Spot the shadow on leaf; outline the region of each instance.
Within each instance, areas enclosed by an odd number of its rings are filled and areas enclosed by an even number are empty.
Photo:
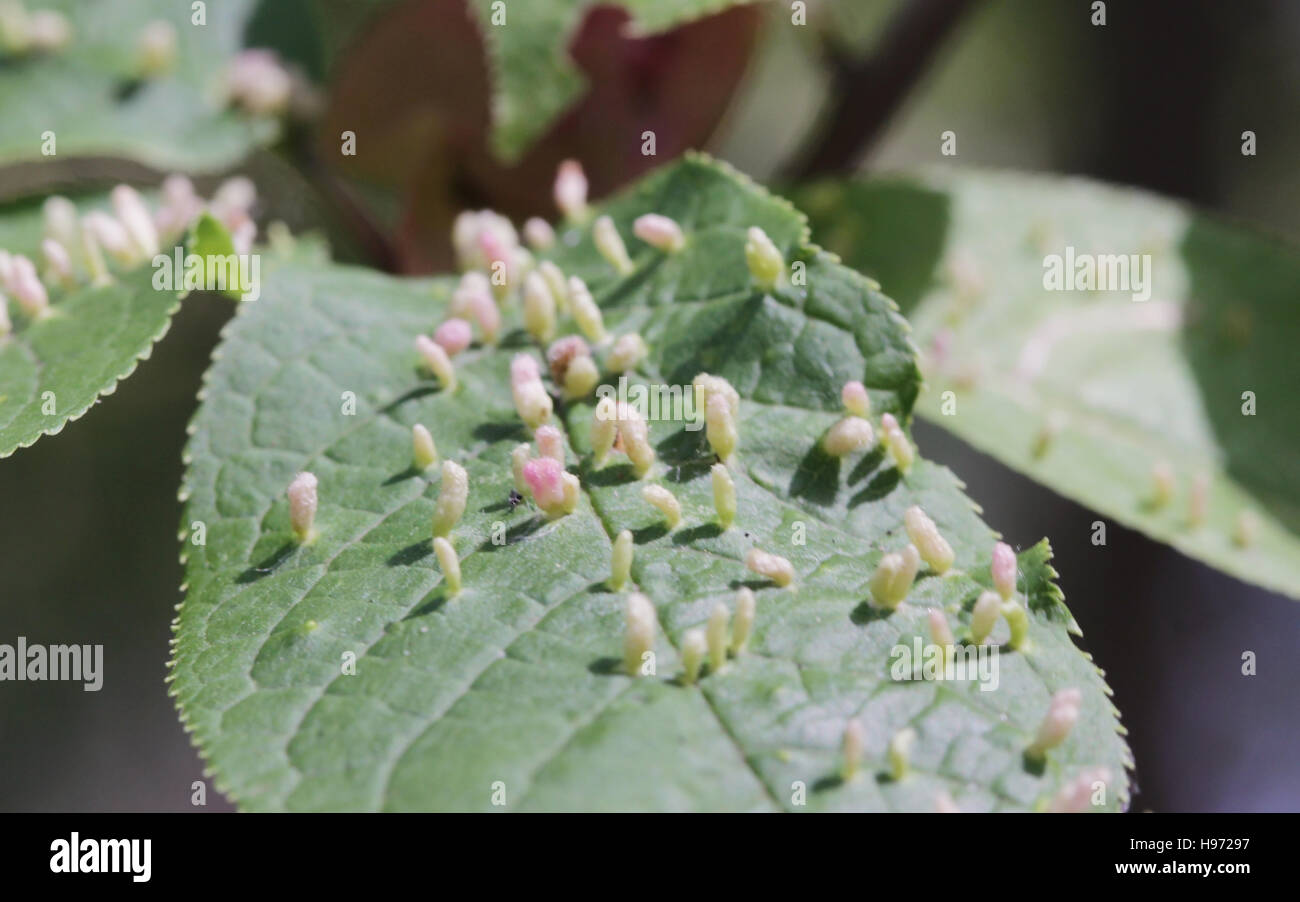
[[[665,523],[660,522],[632,531],[633,540],[635,544],[640,545],[653,541],[669,533],[669,530]]]
[[[897,486],[901,480],[901,474],[895,467],[880,472],[859,492],[852,496],[849,502],[849,507],[853,508],[863,503],[880,499],[891,493]]]
[[[250,584],[270,574],[291,555],[297,547],[294,542],[287,542],[270,556],[258,564],[243,571],[236,579],[237,584]]]
[[[587,668],[590,673],[600,676],[616,676],[625,675],[623,668],[623,662],[619,659],[611,657],[601,657],[589,664]]]
[[[511,440],[518,442],[528,441],[529,437],[522,422],[486,422],[476,426],[471,433],[474,438],[484,442],[493,443]]]
[[[698,539],[703,539],[716,537],[722,534],[723,530],[718,523],[706,523],[677,532],[673,538],[673,543],[677,545],[687,545]]]
[[[820,505],[832,505],[838,493],[841,462],[839,458],[829,455],[818,441],[809,451],[800,462],[792,478],[788,492],[793,497],[804,498]]]
[[[862,626],[874,622],[886,619],[894,612],[889,610],[875,607],[868,601],[863,601],[850,612],[850,620],[856,625]]]
[[[385,563],[389,566],[409,566],[432,554],[432,539],[426,539],[408,545],[389,557]]]

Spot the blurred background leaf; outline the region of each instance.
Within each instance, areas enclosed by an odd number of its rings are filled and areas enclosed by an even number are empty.
[[[1059,492],[1249,582],[1300,598],[1300,422],[1289,414],[1300,379],[1300,359],[1293,347],[1300,330],[1300,252],[1271,239],[1231,228],[1157,197],[1088,181],[947,169],[905,179],[809,186],[798,197],[822,242],[895,293],[924,348],[928,388],[919,410],[934,422]],[[1136,302],[1131,291],[1046,290],[1043,283],[1047,254],[1066,260],[1067,246],[1077,255],[1121,255],[1151,255],[1145,270],[1150,299]],[[1167,504],[1155,504],[1153,468],[1159,461],[1171,465],[1177,488]],[[1205,523],[1190,523],[1191,485],[1202,473],[1208,480]]]
[[[607,73],[584,66],[578,48],[583,19],[593,14],[597,4],[586,0],[544,0],[512,4],[491,0],[470,0],[469,4],[486,43],[492,82],[491,148],[506,163],[515,162],[581,94],[588,80],[598,85]],[[617,7],[627,12],[616,35],[602,34],[601,50],[632,52],[629,42],[671,29],[755,0],[614,0],[603,4],[602,16]],[[639,83],[642,88],[654,90],[656,79],[646,78]]]
[[[15,303],[7,302],[13,333],[0,336],[0,459],[32,444],[41,436],[60,432],[66,423],[79,417],[135,370],[139,360],[148,356],[154,343],[166,333],[171,317],[180,305],[178,291],[156,291],[152,285],[153,271],[143,265],[102,287],[83,283],[69,289],[52,289],[49,315],[36,321],[25,315]],[[42,207],[36,201],[0,208],[0,249],[39,261],[43,226]],[[77,197],[82,211],[108,206],[104,196]]]
[[[25,161],[45,164],[70,158],[103,156],[130,159],[160,170],[215,171],[238,164],[252,148],[272,140],[278,131],[276,122],[226,109],[222,93],[221,72],[242,46],[243,31],[254,7],[254,0],[223,0],[207,4],[206,25],[192,25],[190,4],[171,0],[48,0],[39,6],[64,12],[72,26],[71,42],[63,50],[8,57],[0,61],[0,166]],[[144,26],[157,19],[171,23],[178,39],[175,68],[169,74],[142,81],[138,79],[137,41]],[[56,154],[46,156],[43,148],[45,132],[54,133]]]
[[[316,149],[319,158],[356,188],[378,220],[396,232],[396,266],[405,271],[429,271],[450,266],[449,234],[452,217],[463,208],[490,206],[517,217],[536,214],[552,215],[551,186],[557,163],[568,157],[581,159],[596,197],[687,150],[705,143],[723,115],[757,38],[760,19],[757,9],[742,6],[665,33],[640,38],[627,36],[628,13],[613,7],[596,7],[581,20],[572,44],[573,59],[590,80],[590,91],[512,164],[501,163],[489,150],[489,73],[479,32],[461,0],[421,0],[396,7],[365,32],[339,67]],[[357,134],[358,154],[348,157],[339,153],[342,132]],[[653,153],[645,153],[646,132],[653,132]]]

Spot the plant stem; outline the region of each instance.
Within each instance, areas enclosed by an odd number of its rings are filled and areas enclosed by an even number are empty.
[[[868,147],[929,64],[939,45],[977,0],[906,0],[887,24],[878,40],[879,52],[864,59],[853,59],[841,51],[826,48],[832,73],[830,96],[808,148],[787,171],[787,179],[800,180],[823,174],[852,172]]]

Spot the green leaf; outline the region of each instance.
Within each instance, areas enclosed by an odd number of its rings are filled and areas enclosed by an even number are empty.
[[[204,285],[218,285],[218,276],[228,286],[220,292],[233,300],[242,300],[243,292],[240,286],[250,283],[251,275],[245,271],[244,261],[236,251],[231,233],[211,213],[203,212],[191,230],[187,244],[187,253],[202,258],[204,262]],[[224,264],[233,260],[234,264],[228,267]]]
[[[11,298],[7,304],[14,331],[0,338],[0,459],[32,444],[43,435],[54,434],[89,410],[101,396],[113,393],[118,382],[130,375],[169,328],[171,316],[179,308],[179,292],[154,290],[152,269],[146,265],[103,286],[82,285],[68,290],[51,289],[50,316],[34,321],[25,316]],[[40,204],[28,203],[13,206],[0,213],[0,248],[38,260],[42,225]],[[100,205],[103,198],[81,200],[87,207]]]
[[[1082,180],[938,170],[915,177],[813,187],[799,196],[820,236],[851,263],[876,276],[908,311],[928,361],[920,413],[984,451],[1064,495],[1248,582],[1300,599],[1300,423],[1294,415],[1294,393],[1300,382],[1300,308],[1296,305],[1300,252],[1273,239],[1226,225],[1165,199]],[[1136,302],[1133,291],[1046,290],[1044,280],[1049,254],[1066,260],[1067,246],[1079,255],[1150,255],[1150,299]],[[1153,468],[1163,460],[1175,473],[1176,489],[1168,504],[1155,505]],[[1199,527],[1189,523],[1193,479],[1208,477],[1208,514]],[[1237,539],[1242,517],[1259,524],[1246,548]],[[951,390],[956,413],[944,416],[943,399]]]
[[[612,334],[638,330],[652,349],[632,384],[682,384],[704,369],[728,377],[740,394],[740,445],[733,468],[740,513],[726,532],[716,526],[705,435],[668,416],[650,419],[659,462],[645,482],[617,455],[597,469],[588,450],[591,401],[562,403],[553,419],[566,432],[568,465],[583,487],[575,513],[548,522],[529,502],[512,509],[510,451],[527,437],[508,390],[511,357],[532,350],[513,306],[501,348],[474,347],[456,357],[459,390],[445,392],[419,368],[411,342],[442,319],[454,280],[410,282],[346,267],[286,265],[266,278],[262,301],[241,305],[209,372],[187,455],[183,539],[187,590],[177,623],[172,678],[182,715],[225,791],[245,809],[490,809],[499,783],[508,809],[756,810],[797,809],[932,810],[941,791],[969,810],[1038,808],[1088,766],[1109,769],[1108,809],[1125,805],[1129,756],[1101,675],[1071,641],[1074,624],[1054,583],[1046,542],[1021,552],[1019,587],[1031,609],[1031,646],[1001,651],[996,692],[972,682],[893,681],[890,649],[926,637],[928,609],[940,607],[958,632],[988,577],[993,534],[947,469],[919,459],[905,478],[877,451],[838,464],[819,450],[819,438],[838,417],[841,384],[856,377],[869,387],[875,415],[892,410],[905,421],[919,382],[906,327],[890,300],[808,241],[803,216],[724,167],[695,156],[656,174],[606,207],[635,258],[635,272],[620,280],[594,251],[588,227],[561,227],[556,261],[589,281]],[[913,503],[926,508],[957,551],[955,569],[919,579],[907,603],[888,616],[868,605],[867,583],[884,551],[902,548],[901,515]],[[453,536],[462,564],[464,591],[450,597],[429,544],[439,471],[412,472],[411,427],[429,426],[442,454],[468,470],[470,503]],[[755,587],[758,611],[750,649],[693,687],[679,684],[681,638],[744,585]],[[657,676],[627,677],[620,666],[626,593],[608,591],[612,536],[624,528],[636,536],[632,580],[658,607]],[[746,227],[759,224],[807,278],[767,294],[755,290],[745,262]],[[1022,757],[1055,690],[1081,689],[1081,717],[1069,739],[1036,768]],[[284,489],[302,469],[319,477],[318,539],[301,547],[292,540]],[[674,217],[687,233],[686,249],[668,258],[631,237],[630,219],[649,210]],[[845,785],[837,780],[842,732],[855,715],[867,729],[863,774]],[[754,547],[789,558],[797,573],[794,588],[780,589],[746,569],[743,558]],[[890,737],[910,725],[918,734],[911,775],[896,783],[883,775]],[[669,488],[681,502],[684,520],[671,532],[639,493],[647,481]]]
[[[498,156],[507,161],[516,160],[585,89],[585,80],[569,53],[569,45],[588,11],[597,4],[587,0],[535,0],[529,3],[499,4],[491,0],[471,0],[470,6],[484,34],[494,84],[492,110],[493,126],[492,145]],[[754,0],[616,0],[612,5],[621,7],[632,16],[626,27],[637,35],[655,34]]]
[[[0,69],[0,164],[94,156],[124,157],[163,170],[216,171],[240,162],[253,147],[271,140],[279,129],[275,122],[226,109],[219,93],[224,66],[242,47],[242,30],[255,5],[253,0],[230,0],[207,4],[205,25],[192,24],[190,4],[164,0],[48,0],[39,6],[64,12],[72,27],[72,42],[61,51],[7,58]],[[170,75],[137,82],[137,41],[143,26],[156,19],[171,22],[177,33],[177,63]],[[55,155],[48,155],[47,133],[53,133]]]

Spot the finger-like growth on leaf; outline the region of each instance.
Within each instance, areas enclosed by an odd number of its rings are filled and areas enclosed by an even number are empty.
[[[956,641],[945,615],[941,609],[931,608],[928,613],[928,623],[933,643],[945,649],[955,647]]]
[[[1162,460],[1153,465],[1152,472],[1152,486],[1151,505],[1156,508],[1164,507],[1172,499],[1175,489],[1175,478],[1173,470],[1168,462]]]
[[[1067,688],[1058,691],[1052,696],[1048,710],[1037,731],[1035,738],[1026,750],[1029,755],[1041,758],[1047,751],[1060,745],[1067,737],[1078,720],[1082,697],[1079,689]]]
[[[523,225],[523,236],[526,243],[535,251],[546,251],[555,245],[555,231],[547,221],[538,217],[530,217]]]
[[[681,650],[681,655],[683,667],[683,682],[687,685],[691,685],[697,682],[708,647],[708,642],[704,629],[694,628],[686,631],[683,635]]]
[[[61,13],[54,10],[38,9],[31,12],[27,22],[26,36],[28,50],[47,53],[63,49],[72,40],[72,28],[68,19]]]
[[[681,507],[676,497],[665,487],[655,484],[643,486],[642,496],[645,501],[659,510],[663,515],[670,529],[675,529],[681,522]]]
[[[572,512],[577,503],[576,487],[570,484],[577,480],[565,471],[562,464],[549,456],[528,460],[524,466],[524,476],[534,500],[546,515],[552,519]]]
[[[599,370],[591,356],[583,355],[574,358],[570,363],[565,374],[563,386],[563,393],[566,399],[570,400],[583,398],[589,395],[599,381],[600,377]]]
[[[732,633],[731,647],[734,654],[738,655],[746,649],[756,616],[756,599],[751,589],[742,586],[737,592],[736,599],[736,607]]]
[[[314,523],[318,505],[318,480],[314,474],[305,471],[297,474],[288,487],[289,512],[291,528],[299,544],[307,544],[315,538],[316,534]]]
[[[737,510],[737,500],[734,482],[726,465],[719,463],[711,467],[712,494],[720,525],[724,530],[730,528],[734,520]]]
[[[537,266],[537,271],[545,280],[555,302],[557,312],[564,313],[568,308],[568,282],[561,269],[552,261],[544,260]]]
[[[155,223],[158,229],[161,242],[169,244],[178,238],[201,214],[205,206],[203,199],[197,193],[192,182],[188,177],[178,174],[170,174],[163,181],[161,188],[161,202],[155,213]],[[59,239],[68,246],[72,238]]]
[[[627,252],[626,247],[612,219],[606,215],[599,216],[593,226],[593,240],[598,251],[620,276],[626,276],[633,272],[635,267]]]
[[[787,587],[794,581],[794,566],[788,559],[753,547],[747,554],[745,563],[748,569],[765,578],[769,579],[779,587]]]
[[[874,606],[888,610],[895,610],[907,596],[911,589],[920,564],[920,555],[916,547],[910,544],[901,551],[885,554],[879,562],[870,582],[870,588]]]
[[[939,532],[932,519],[918,506],[912,506],[905,511],[904,520],[906,530],[912,542],[917,548],[922,558],[935,574],[943,574],[952,566],[955,556],[953,549]]]
[[[451,295],[448,307],[449,311],[452,315],[469,319],[473,319],[472,310],[475,297],[484,296],[491,297],[491,284],[487,275],[480,271],[471,269],[463,273]]]
[[[1001,609],[1002,616],[1007,620],[1010,631],[1010,637],[1007,644],[1013,649],[1020,649],[1024,644],[1027,638],[1029,627],[1029,621],[1026,609],[1015,598],[1002,602]]]
[[[438,455],[434,440],[429,430],[424,425],[416,423],[412,428],[413,466],[418,471],[424,471],[438,461]]]
[[[585,217],[587,210],[588,181],[580,163],[574,160],[566,160],[559,164],[553,190],[554,200],[558,209],[566,218],[576,221]]]
[[[570,366],[575,359],[590,356],[590,347],[582,337],[575,335],[569,335],[556,340],[547,350],[546,357],[549,370],[552,380],[557,386],[563,386]]]
[[[746,243],[744,249],[747,264],[754,279],[761,289],[770,290],[778,284],[785,272],[785,262],[781,253],[763,229],[756,226],[748,228]]]
[[[612,373],[625,373],[635,368],[648,354],[648,348],[643,338],[638,333],[628,333],[619,337],[615,342],[606,360],[606,370]]]
[[[676,253],[684,247],[685,240],[681,227],[671,218],[658,214],[650,213],[638,217],[633,223],[633,232],[639,239],[656,248],[667,253]]]
[[[844,457],[870,448],[874,441],[874,434],[870,423],[861,417],[849,415],[836,422],[827,432],[823,439],[823,449],[832,457]]]
[[[433,548],[443,574],[444,581],[449,595],[454,596],[459,594],[462,586],[460,564],[458,555],[450,541],[442,537],[436,537],[433,541]]]
[[[90,276],[92,285],[101,286],[111,284],[112,280],[94,229],[83,219],[80,224],[81,234],[80,246],[84,252],[86,269]]]
[[[584,281],[575,275],[568,279],[568,301],[571,312],[581,332],[592,342],[602,342],[606,336],[602,313],[593,298]]]
[[[530,355],[520,353],[513,358],[511,366],[511,385],[513,399],[519,416],[531,428],[536,429],[550,418],[553,408],[553,401],[541,381],[537,363]]]
[[[1234,544],[1241,548],[1248,548],[1253,544],[1258,534],[1259,526],[1259,517],[1252,511],[1246,510],[1239,513],[1236,518],[1234,526],[1233,537]]]
[[[911,469],[915,454],[913,447],[896,420],[891,414],[886,413],[882,417],[881,423],[882,429],[882,441],[885,445],[896,467],[900,473],[905,474]]]
[[[75,275],[70,255],[64,245],[51,238],[44,238],[41,243],[41,247],[46,266],[46,277],[48,281],[70,288],[75,282]]]
[[[132,267],[138,262],[138,253],[125,229],[117,219],[102,211],[90,211],[83,219],[83,225],[93,238],[97,246],[105,251],[119,266]]]
[[[523,294],[523,317],[525,328],[534,339],[541,342],[550,341],[556,329],[556,309],[554,299],[544,277],[535,271],[525,276]]]
[[[725,603],[719,601],[712,610],[708,622],[706,632],[711,673],[718,673],[726,664],[729,639],[729,629],[730,613]]]
[[[442,463],[440,488],[432,523],[432,532],[435,537],[446,537],[460,520],[466,508],[468,496],[468,474],[462,466],[449,460]]]
[[[981,593],[972,609],[970,625],[972,643],[977,645],[983,643],[993,631],[1001,614],[1002,601],[997,592],[986,590]]]
[[[229,229],[234,230],[242,223],[252,218],[252,211],[257,199],[257,191],[254,182],[245,176],[234,176],[222,182],[213,194],[209,206],[213,215]]]
[[[562,465],[565,463],[565,455],[563,437],[559,429],[549,425],[545,425],[538,428],[535,433],[535,438],[540,456],[553,458]]]
[[[425,365],[438,380],[444,390],[450,392],[455,390],[458,384],[454,365],[445,349],[434,340],[424,335],[418,335],[415,340],[416,350],[420,355]]]
[[[478,326],[485,344],[495,344],[499,336],[501,325],[501,315],[494,296],[491,284],[483,274],[476,271],[464,273],[451,299],[449,309],[456,317],[468,317]]]
[[[624,529],[618,533],[612,545],[611,566],[611,575],[607,583],[610,589],[616,591],[620,590],[629,578],[634,554],[633,536],[629,530]]]
[[[1003,599],[1011,599],[1015,593],[1017,574],[1017,562],[1015,552],[1007,543],[997,542],[993,548],[991,564],[991,574],[993,585],[996,590]]]
[[[463,211],[453,221],[452,242],[459,267],[464,271],[478,271],[485,284],[489,284],[483,272],[492,270],[494,264],[510,264],[514,262],[518,249],[518,235],[509,219],[491,210]]]
[[[540,370],[536,359],[526,353],[519,353],[512,358],[510,367],[511,385],[515,386],[530,381],[540,380]]]
[[[436,330],[433,337],[435,342],[442,347],[449,356],[454,356],[469,347],[472,341],[472,329],[469,322],[459,317],[452,317],[440,324]]]
[[[1065,427],[1065,421],[1062,414],[1054,410],[1049,413],[1047,418],[1035,437],[1031,449],[1031,454],[1036,458],[1043,458],[1055,443]]]
[[[526,496],[531,492],[531,488],[525,476],[525,466],[531,458],[531,447],[526,443],[519,443],[511,450],[511,462],[513,483],[515,491],[522,495]]]
[[[10,261],[8,277],[5,286],[28,317],[34,320],[44,318],[49,312],[49,298],[45,286],[41,281],[34,265],[30,259],[21,255],[14,255]]]
[[[643,662],[647,653],[651,652],[654,644],[656,625],[656,613],[653,603],[642,593],[632,593],[627,600],[625,609],[624,666],[626,672],[633,677],[641,675]]]
[[[710,399],[716,395],[720,395],[726,399],[733,419],[737,418],[739,414],[739,394],[731,384],[724,378],[703,372],[696,375],[693,380],[693,385],[697,398],[697,405],[706,409]]]
[[[563,502],[560,515],[570,514],[576,509],[581,493],[581,487],[579,479],[574,475],[564,471],[561,476],[563,495]]]
[[[1047,806],[1047,811],[1054,813],[1081,813],[1089,811],[1093,806],[1099,783],[1103,787],[1109,787],[1111,778],[1109,769],[1102,767],[1084,769],[1073,779],[1067,782],[1050,801]]]
[[[52,240],[63,246],[74,260],[78,260],[82,241],[80,221],[76,206],[66,198],[58,195],[47,198],[42,207],[45,238]]]
[[[859,720],[853,718],[846,725],[842,738],[841,767],[840,775],[843,782],[847,783],[853,781],[858,774],[864,754],[866,737],[865,728]]]
[[[226,91],[230,101],[255,115],[279,116],[287,111],[292,94],[293,84],[292,78],[273,52],[265,49],[246,49],[233,59],[226,70]]]
[[[618,434],[617,404],[613,397],[605,396],[598,401],[595,408],[590,433],[590,441],[592,446],[594,463],[598,466],[602,465],[613,446]]]
[[[111,190],[110,199],[115,212],[135,250],[141,259],[151,258],[159,252],[159,239],[153,217],[139,194],[128,185],[121,184]]]
[[[153,20],[144,26],[137,37],[136,48],[137,71],[142,78],[153,78],[167,73],[174,67],[177,54],[177,34],[174,26],[166,20]]]
[[[858,417],[867,418],[870,414],[870,401],[868,393],[862,382],[858,381],[848,381],[842,388],[841,397],[844,408],[850,414]]]
[[[634,471],[638,477],[644,477],[652,468],[656,455],[649,439],[648,425],[635,409],[627,405],[620,405],[618,409],[619,421],[619,436],[623,449],[633,466]]]
[[[888,747],[888,757],[890,768],[890,775],[895,782],[905,779],[909,773],[911,752],[917,738],[917,732],[912,728],[908,727],[898,732],[892,737]]]
[[[706,406],[706,437],[712,449],[719,459],[725,463],[731,460],[738,442],[738,431],[734,415],[726,397],[718,393],[709,397]]]

